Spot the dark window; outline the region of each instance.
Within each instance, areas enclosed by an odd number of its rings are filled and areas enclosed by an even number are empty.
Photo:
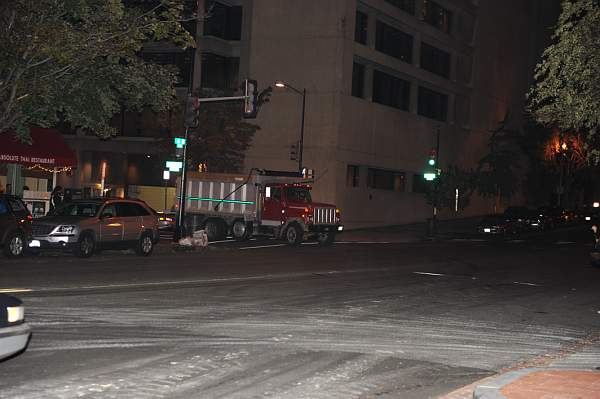
[[[412,15],[416,14],[415,13],[415,0],[384,0],[387,2],[391,4]]]
[[[427,117],[441,121],[447,121],[448,96],[445,94],[439,93],[423,87],[419,87],[418,98],[418,114]]]
[[[421,68],[446,78],[449,78],[450,72],[450,54],[425,43],[422,43],[421,48]]]
[[[360,175],[359,170],[360,170],[359,166],[353,165],[347,165],[347,169],[346,184],[349,187],[358,187],[360,182],[359,177]]]
[[[201,88],[224,89],[238,89],[239,58],[231,57],[224,57],[210,53],[202,53],[201,80]]]
[[[101,213],[101,217],[115,217],[116,215],[116,213],[115,204],[106,204]]]
[[[218,37],[225,40],[237,41],[241,39],[242,10],[242,6],[228,6],[218,2],[209,0],[205,2],[206,18],[204,25],[204,35]]]
[[[368,15],[362,12],[358,11],[356,12],[355,35],[355,41],[364,45],[368,44],[367,43],[368,19]]]
[[[412,192],[417,193],[428,193],[431,187],[431,183],[424,179],[424,178],[423,174],[414,173],[413,177],[412,188]]]
[[[410,83],[404,80],[377,70],[374,70],[373,77],[373,100],[374,102],[408,111],[410,102]]]
[[[142,59],[161,65],[173,65],[177,67],[179,72],[179,78],[176,84],[177,87],[189,87],[192,64],[193,54],[192,51],[184,51],[180,52],[165,52],[161,53],[155,52],[142,53]]]
[[[3,199],[1,197],[0,199],[0,215],[8,213],[8,208]]]
[[[270,190],[270,198],[275,199],[273,200],[281,201],[281,188],[279,187],[272,187],[271,185]]]
[[[422,19],[427,23],[447,33],[451,33],[452,12],[433,1],[429,0],[422,0]]]
[[[117,203],[116,206],[117,217],[127,217],[146,216],[150,213],[140,205],[135,203],[124,202],[122,203]]]
[[[26,208],[22,201],[20,199],[12,198],[8,198],[8,203],[13,212],[18,212],[26,210]]]
[[[376,30],[376,43],[375,48],[379,51],[408,63],[412,63],[412,58],[413,40],[412,36],[379,21],[378,20]]]
[[[368,186],[369,188],[386,190],[402,192],[405,191],[405,173],[371,168],[368,168]]]
[[[352,81],[352,96],[358,97],[360,98],[364,98],[364,88],[365,70],[365,66],[359,63],[353,62]]]

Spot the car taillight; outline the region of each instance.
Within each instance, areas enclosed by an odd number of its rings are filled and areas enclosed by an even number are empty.
[[[338,222],[339,223],[341,219],[341,210],[338,208],[336,208],[335,212],[336,222]]]

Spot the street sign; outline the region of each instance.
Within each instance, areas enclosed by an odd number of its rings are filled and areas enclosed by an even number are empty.
[[[164,172],[163,170],[163,179],[165,180],[169,180],[170,178],[170,172],[169,170],[165,170]]]
[[[436,179],[437,175],[436,173],[427,172],[423,174],[424,178],[428,181],[432,181]]]
[[[174,172],[179,172],[182,168],[183,163],[180,161],[166,161],[166,167],[169,171]]]
[[[187,141],[185,138],[177,137],[175,138],[174,139],[174,144],[175,144],[177,148],[182,148],[186,145],[186,141]]]

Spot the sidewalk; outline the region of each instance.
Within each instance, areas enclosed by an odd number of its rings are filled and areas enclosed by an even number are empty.
[[[586,399],[600,399],[600,336],[595,336],[574,344],[573,346],[553,355],[542,355],[537,358],[527,361],[525,368],[510,370],[484,379],[445,395],[438,399]]]

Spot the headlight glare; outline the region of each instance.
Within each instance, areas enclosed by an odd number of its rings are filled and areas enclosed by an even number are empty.
[[[24,320],[24,307],[22,306],[16,306],[14,307],[7,307],[7,318],[9,323],[13,323]]]

